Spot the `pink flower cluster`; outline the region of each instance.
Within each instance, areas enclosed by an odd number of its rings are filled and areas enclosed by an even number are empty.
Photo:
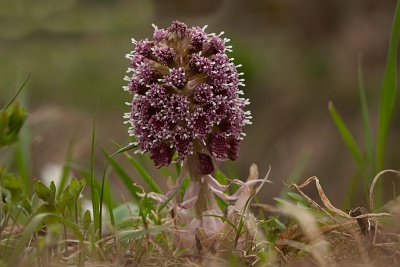
[[[129,133],[137,139],[135,143],[138,147],[138,152],[148,152],[156,167],[168,166],[171,162],[174,154],[177,153],[177,161],[184,161],[188,155],[194,154],[204,165],[200,173],[205,176],[214,170],[212,158],[218,161],[228,159],[233,160],[237,158],[241,139],[244,134],[242,130],[243,126],[250,123],[250,112],[243,109],[249,104],[248,100],[240,97],[242,93],[238,88],[244,85],[236,66],[225,53],[231,51],[231,47],[226,45],[229,40],[218,35],[205,33],[205,28],[194,27],[189,28],[183,23],[176,21],[166,30],[155,27],[153,40],[144,39],[139,41],[132,40],[136,46],[134,50],[125,56],[131,61],[131,66],[128,70],[129,76],[124,76],[128,84],[124,89],[134,94],[133,101],[129,104],[132,110],[124,115],[130,125]]]

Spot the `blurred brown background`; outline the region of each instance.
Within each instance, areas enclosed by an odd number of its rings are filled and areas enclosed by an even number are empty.
[[[97,170],[100,174],[104,160],[99,148],[104,148],[110,152],[116,151],[112,140],[124,145],[128,142],[127,129],[121,116],[130,109],[123,104],[133,97],[122,90],[123,78],[130,61],[123,56],[134,48],[129,38],[139,39],[153,36],[152,22],[164,29],[174,20],[180,20],[191,26],[209,25],[207,32],[225,32],[224,37],[230,38],[236,65],[242,63],[246,87],[242,89],[251,102],[250,109],[253,115],[253,124],[245,128],[247,135],[241,146],[240,157],[234,164],[226,163],[221,168],[228,173],[246,179],[250,164],[254,162],[259,166],[261,177],[268,171],[268,164],[272,167],[270,178],[275,183],[266,185],[261,198],[266,202],[279,195],[283,180],[288,180],[297,166],[301,165],[301,181],[313,175],[318,176],[329,197],[338,205],[349,207],[355,203],[347,203],[346,190],[350,181],[357,171],[357,166],[338,134],[327,109],[328,101],[332,101],[349,126],[360,146],[364,145],[357,78],[357,60],[361,54],[372,128],[375,136],[381,86],[396,1],[356,0],[352,1],[336,0],[309,0],[301,1],[279,0],[209,0],[197,1],[181,0],[87,1],[67,0],[61,1],[41,0],[33,1],[13,0],[0,0],[0,105],[4,105],[31,71],[31,77],[21,97],[28,108],[30,114],[25,133],[29,133],[32,151],[30,159],[34,178],[39,178],[47,165],[64,163],[69,142],[73,139],[75,144],[73,161],[88,169],[90,165],[90,144],[93,113],[97,113]],[[399,169],[400,156],[399,141],[400,127],[399,104],[398,102],[388,142],[386,168]],[[358,205],[364,198],[361,192],[354,200]],[[132,177],[137,177],[132,167],[125,167]],[[149,171],[157,177],[160,173],[149,165]],[[388,182],[388,195],[392,195],[392,183]],[[315,190],[311,188],[307,192],[315,195]],[[116,196],[123,192],[119,187]],[[115,189],[120,184],[114,181]]]

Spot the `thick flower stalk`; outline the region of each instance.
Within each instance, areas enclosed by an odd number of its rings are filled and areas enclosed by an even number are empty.
[[[132,39],[136,49],[125,56],[132,62],[125,79],[128,83],[123,89],[134,94],[130,112],[124,115],[130,125],[129,134],[135,137],[135,143],[140,153],[148,152],[156,167],[168,166],[174,158],[178,162],[183,162],[184,172],[189,173],[191,183],[186,193],[187,207],[194,206],[196,215],[200,216],[205,212],[212,210],[215,205],[214,193],[221,190],[210,175],[220,161],[237,159],[240,142],[244,134],[241,129],[250,122],[250,112],[244,110],[249,100],[239,97],[243,94],[239,87],[244,85],[233,59],[226,55],[232,48],[226,44],[229,40],[218,35],[205,33],[205,28],[194,27],[189,28],[183,23],[176,21],[166,30],[155,27],[153,40],[146,39],[138,41]]]

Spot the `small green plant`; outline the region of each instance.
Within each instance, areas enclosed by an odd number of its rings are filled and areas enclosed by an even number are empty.
[[[82,192],[85,186],[85,180],[79,181],[73,177],[66,186],[72,147],[68,153],[67,162],[62,175],[58,191],[53,180],[48,187],[41,180],[35,180],[33,184],[34,193],[30,196],[29,183],[20,177],[6,171],[6,166],[0,167],[0,253],[0,265],[14,266],[26,261],[35,262],[41,267],[57,259],[64,262],[71,261],[80,266],[84,265],[89,249],[84,244],[84,240],[93,240],[92,245],[96,247],[95,243],[102,237],[94,237],[98,230],[93,228],[90,210],[82,211]],[[14,96],[0,111],[0,150],[17,142],[19,138],[19,132],[26,118],[26,112],[15,100],[30,76],[26,80]],[[78,249],[72,247],[67,240],[71,239],[70,233],[77,242]]]

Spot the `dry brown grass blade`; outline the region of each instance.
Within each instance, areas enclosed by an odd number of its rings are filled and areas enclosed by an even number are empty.
[[[389,169],[379,172],[376,176],[375,176],[371,184],[370,189],[369,195],[370,199],[370,211],[373,211],[374,209],[374,201],[373,192],[377,181],[383,174],[388,173],[392,173],[400,175],[400,171]]]
[[[325,210],[317,203],[301,191],[301,188],[307,186],[310,182],[315,181],[317,189],[318,189],[319,195],[325,206],[327,208],[331,211],[334,212],[340,216],[345,218],[349,220],[354,223],[357,219],[352,217],[343,211],[333,206],[326,195],[321,186],[317,177],[314,176],[309,178],[303,183],[299,186],[295,184],[288,185],[288,186],[296,189],[313,207],[320,211],[324,213],[333,220],[337,223],[351,235],[354,237],[357,246],[362,258],[363,262],[366,266],[370,264],[370,261],[368,255],[365,250],[365,246],[360,242],[359,238],[342,223],[338,221],[338,220]]]
[[[309,178],[304,182],[300,185],[292,184],[289,186],[297,189],[299,193],[309,201],[311,200],[311,204],[316,203],[303,193],[300,189],[308,185],[310,182],[315,181],[318,192],[320,197],[326,208],[327,208],[331,211],[345,218],[353,220],[355,219],[343,211],[333,206],[330,201],[326,195],[319,182],[319,179],[315,176],[313,176]]]

